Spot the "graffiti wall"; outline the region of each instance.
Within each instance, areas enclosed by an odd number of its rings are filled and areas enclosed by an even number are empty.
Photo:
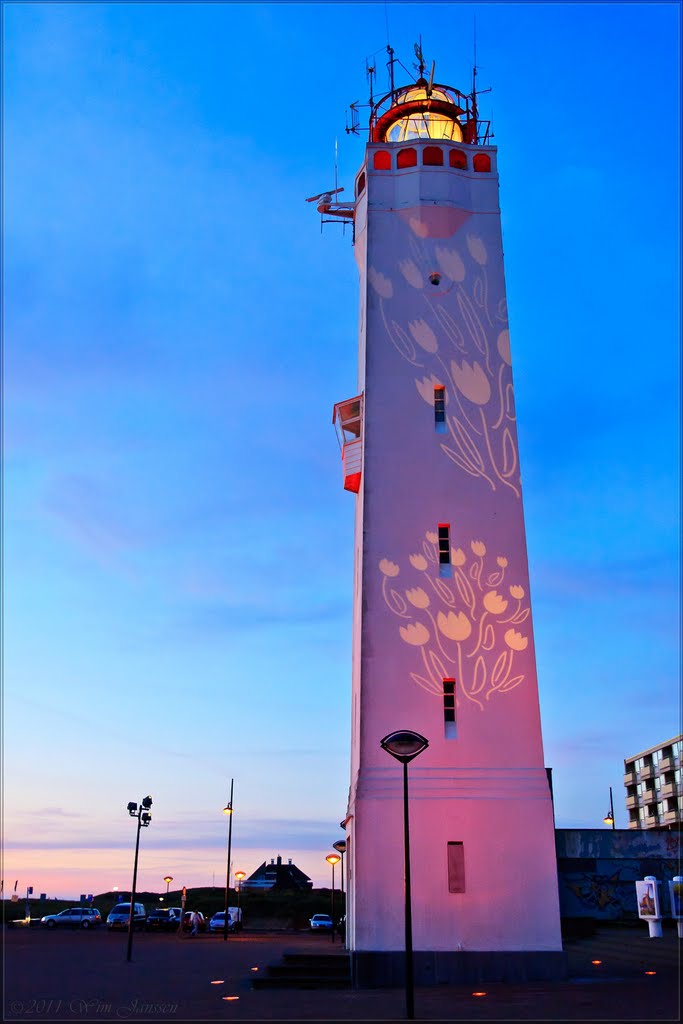
[[[638,917],[635,882],[651,874],[664,883],[659,890],[664,917],[671,917],[668,883],[675,875],[682,873],[680,859],[680,833],[672,831],[595,829],[591,830],[567,830],[557,829],[556,844],[561,916],[565,918],[586,917],[604,920],[634,919]]]

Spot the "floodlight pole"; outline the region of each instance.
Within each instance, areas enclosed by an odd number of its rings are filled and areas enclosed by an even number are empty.
[[[234,779],[231,779],[230,798],[227,807],[223,810],[229,817],[227,855],[226,882],[225,893],[224,918],[223,941],[227,941],[228,934],[229,914],[229,896],[230,874],[231,850],[232,819],[233,815],[233,799]]]

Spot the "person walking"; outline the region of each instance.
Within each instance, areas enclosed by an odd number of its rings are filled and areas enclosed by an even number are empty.
[[[199,916],[196,911],[192,911],[190,917],[191,931],[190,935],[197,935],[199,930]]]

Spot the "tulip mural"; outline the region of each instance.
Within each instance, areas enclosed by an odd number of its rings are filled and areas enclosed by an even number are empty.
[[[397,632],[404,643],[415,648],[418,671],[410,671],[411,679],[429,693],[442,698],[444,678],[456,677],[458,685],[457,693],[483,710],[491,699],[510,692],[524,682],[525,676],[515,668],[515,655],[527,649],[530,611],[527,593],[522,585],[508,578],[508,559],[503,555],[492,556],[483,540],[475,539],[451,550],[451,578],[444,578],[439,575],[438,535],[428,531],[417,552],[410,555],[402,576],[402,567],[386,557],[379,562],[384,602],[401,623]]]
[[[398,261],[395,286],[386,267],[383,272],[371,267],[367,278],[378,299],[386,335],[403,358],[418,370],[415,379],[416,389],[425,402],[434,405],[434,385],[445,386],[448,406],[446,421],[449,439],[440,443],[443,453],[462,472],[482,479],[493,492],[502,487],[521,497],[506,299],[492,296],[487,271],[488,253],[483,239],[470,233],[456,246],[435,245],[422,237],[410,223],[417,238],[409,237],[410,258]],[[407,286],[419,292],[425,309],[422,316],[403,324],[392,318],[392,305]],[[436,296],[430,294],[430,267],[437,267],[445,282]],[[442,300],[446,295],[458,321],[453,317]]]

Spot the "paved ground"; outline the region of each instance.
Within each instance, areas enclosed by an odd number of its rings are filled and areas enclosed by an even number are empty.
[[[99,930],[93,933],[5,929],[3,1021],[66,1020],[97,1021],[116,1020],[181,1021],[205,1020],[358,1021],[400,1020],[406,1014],[403,990],[345,991],[253,990],[250,982],[257,971],[278,960],[284,951],[342,951],[324,935],[232,935],[225,944],[219,936],[178,937],[174,935],[135,934],[132,963],[126,963],[126,936]],[[593,938],[567,943],[570,977],[564,982],[521,985],[494,984],[481,986],[486,994],[475,996],[471,986],[443,986],[415,990],[416,1019],[455,1021],[679,1021],[680,969],[679,941],[674,929],[666,928],[662,939],[649,939],[645,924],[632,929],[604,928]]]

